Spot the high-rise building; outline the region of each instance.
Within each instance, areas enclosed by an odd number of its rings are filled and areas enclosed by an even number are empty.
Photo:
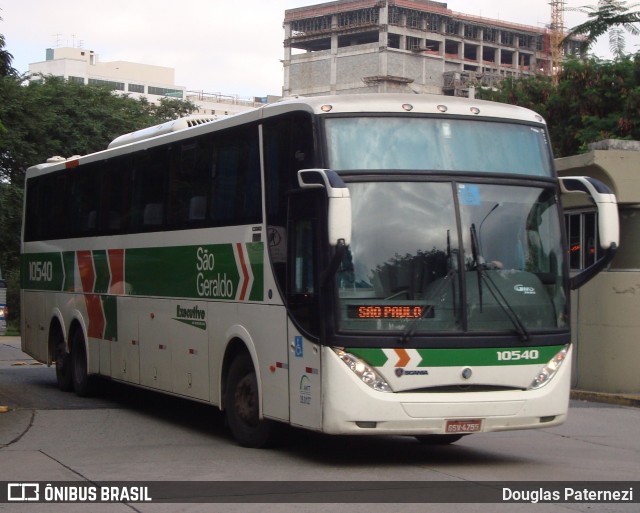
[[[540,73],[551,74],[551,31],[547,28],[523,25],[454,12],[449,9],[446,3],[428,0],[339,0],[331,2],[286,10],[284,23],[285,37],[284,80],[283,95],[308,95],[373,92],[402,92],[429,93],[465,96],[469,94],[469,88],[478,85],[492,86],[496,81],[508,76],[519,76]],[[580,39],[567,41],[562,50],[565,55],[579,52]]]

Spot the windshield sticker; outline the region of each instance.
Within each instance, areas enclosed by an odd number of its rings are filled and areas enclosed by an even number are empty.
[[[459,184],[458,187],[459,200],[462,205],[472,205],[476,206],[481,204],[481,198],[479,189],[477,185],[469,184]]]

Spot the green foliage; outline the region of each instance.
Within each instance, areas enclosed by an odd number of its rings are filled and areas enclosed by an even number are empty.
[[[585,36],[581,51],[586,52],[595,42],[601,36],[608,33],[610,50],[617,57],[623,57],[625,52],[625,45],[624,30],[633,35],[639,35],[640,31],[635,24],[640,21],[640,12],[631,10],[640,4],[627,5],[627,1],[615,0],[599,0],[597,6],[583,6],[569,9],[588,14],[588,20],[572,29],[564,40],[578,36]]]
[[[193,111],[195,106],[191,103],[173,99],[164,100],[157,106],[150,103],[145,99],[138,100],[115,94],[106,87],[89,86],[67,81],[56,77],[48,76],[25,83],[19,79],[8,77],[0,78],[0,121],[7,129],[0,134],[0,178],[15,184],[22,182],[27,167],[42,162],[54,155],[66,156],[81,155],[105,149],[110,141],[120,135],[179,117]]]
[[[7,183],[0,182],[0,249],[0,268],[7,285],[7,300],[9,308],[9,319],[15,321],[19,316],[19,254],[23,197],[22,188],[12,186]]]
[[[560,158],[587,151],[587,145],[598,140],[611,138],[624,139],[640,139],[640,53],[610,61],[604,61],[594,58],[583,61],[572,60],[565,63],[558,85],[554,86],[549,77],[537,76],[515,80],[504,80],[497,90],[480,90],[477,97],[517,105],[532,109],[542,115],[548,123],[555,155]]]
[[[158,105],[150,105],[150,111],[153,116],[159,123],[172,120],[189,115],[190,114],[197,109],[197,106],[191,102],[173,98],[163,97],[160,100]]]
[[[5,38],[3,34],[0,34],[0,77],[11,76],[16,76],[17,74],[16,70],[12,66],[13,56],[5,48]],[[0,21],[2,21],[2,17],[0,17]],[[0,130],[2,126],[0,123]]]

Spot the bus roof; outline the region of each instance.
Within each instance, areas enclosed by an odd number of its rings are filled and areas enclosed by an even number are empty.
[[[509,119],[535,123],[544,123],[543,117],[534,112],[525,108],[507,104],[474,99],[439,95],[419,94],[351,94],[328,96],[286,98],[276,103],[261,108],[266,111],[286,109],[296,110],[305,108],[319,115],[330,113],[397,113],[409,112],[413,113],[460,116],[474,116]]]
[[[414,94],[346,94],[342,95],[286,98],[277,102],[231,116],[220,118],[200,116],[190,116],[119,136],[111,142],[106,150],[83,156],[74,156],[67,159],[59,157],[51,158],[45,163],[30,167],[27,171],[27,177],[43,174],[61,169],[76,167],[81,164],[95,161],[206,133],[210,131],[233,127],[290,112],[304,111],[318,115],[360,113],[405,114],[409,112],[413,114],[429,114],[443,116],[494,118],[541,124],[545,124],[543,118],[531,110],[511,105],[480,100],[438,95]]]

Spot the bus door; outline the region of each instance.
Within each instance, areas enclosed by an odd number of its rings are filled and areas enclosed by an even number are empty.
[[[320,308],[318,278],[319,267],[318,258],[320,245],[321,217],[325,197],[322,189],[292,193],[289,198],[288,213],[288,263],[287,286],[289,366],[290,421],[292,425],[302,426],[313,429],[320,429],[322,422],[321,411],[321,348],[319,344]]]

